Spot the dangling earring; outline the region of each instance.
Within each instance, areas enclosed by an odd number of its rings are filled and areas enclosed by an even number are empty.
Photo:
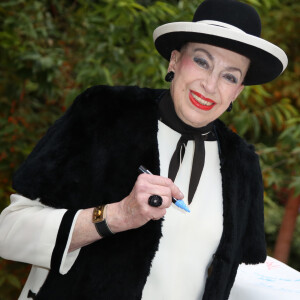
[[[174,78],[174,72],[173,71],[169,71],[166,75],[165,77],[165,81],[167,82],[171,82]]]
[[[231,111],[233,107],[233,103],[231,101],[230,104],[226,111],[229,112]]]

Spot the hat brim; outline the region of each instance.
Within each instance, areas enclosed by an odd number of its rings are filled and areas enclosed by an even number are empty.
[[[283,72],[287,65],[288,60],[284,51],[275,45],[263,39],[246,33],[240,30],[230,29],[214,25],[205,24],[197,22],[176,22],[163,25],[155,29],[153,36],[156,48],[165,59],[169,60],[172,50],[179,50],[185,43],[194,42],[209,44],[230,50],[245,56],[249,58],[251,62],[246,76],[244,80],[244,85],[253,85],[262,84],[271,81],[277,77]]]

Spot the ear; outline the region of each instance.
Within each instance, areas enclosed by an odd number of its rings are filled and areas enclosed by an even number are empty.
[[[244,85],[241,85],[237,90],[234,96],[234,99],[231,101],[234,102],[236,100],[239,95],[243,90],[244,89]]]
[[[175,72],[176,68],[176,64],[180,56],[180,52],[177,50],[173,50],[171,53],[171,55],[168,68],[168,72],[172,71]]]

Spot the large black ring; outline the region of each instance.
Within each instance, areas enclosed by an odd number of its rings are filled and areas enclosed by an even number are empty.
[[[148,204],[153,207],[158,207],[162,205],[163,200],[161,196],[157,195],[151,195],[148,200]]]

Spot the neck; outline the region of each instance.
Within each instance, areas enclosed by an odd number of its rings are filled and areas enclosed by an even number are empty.
[[[174,130],[182,134],[203,134],[207,133],[211,131],[213,127],[213,122],[201,127],[194,127],[188,124],[187,124],[179,118],[175,110],[174,104],[169,89],[162,98],[159,104],[159,110],[161,118],[161,121]]]

